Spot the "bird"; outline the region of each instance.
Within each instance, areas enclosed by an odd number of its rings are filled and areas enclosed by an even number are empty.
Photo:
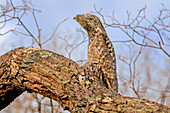
[[[114,48],[109,38],[108,37],[106,32],[103,26],[98,17],[89,13],[86,14],[78,15],[77,16],[73,18],[87,31],[89,40],[88,47],[88,62],[95,63],[97,63],[103,74],[99,77],[101,81],[102,81],[105,83],[106,87],[110,89],[114,92],[117,93],[118,91],[118,84],[116,68],[116,58]]]

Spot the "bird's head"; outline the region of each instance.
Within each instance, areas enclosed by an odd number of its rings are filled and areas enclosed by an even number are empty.
[[[75,17],[74,18],[87,32],[92,31],[96,29],[97,27],[101,28],[100,27],[104,28],[103,27],[98,17],[94,15],[88,13],[83,15],[78,15]]]

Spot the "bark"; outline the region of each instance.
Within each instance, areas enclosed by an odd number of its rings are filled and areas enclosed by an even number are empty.
[[[104,112],[108,113],[119,112],[168,112],[169,108],[163,105],[159,104],[155,102],[151,102],[148,100],[134,98],[121,96],[119,93],[115,94],[110,90],[99,80],[98,76],[103,73],[97,68],[97,64],[91,64],[87,62],[84,66],[81,66],[71,60],[50,51],[34,48],[26,48],[22,47],[13,50],[5,54],[0,57],[0,111],[11,103],[11,102],[25,91],[30,93],[34,92],[50,98],[55,100],[61,104],[63,108],[72,112]]]

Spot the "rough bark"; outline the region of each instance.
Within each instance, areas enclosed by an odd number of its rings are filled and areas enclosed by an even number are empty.
[[[97,76],[103,73],[97,68],[97,64],[91,64],[87,63],[83,66],[81,66],[71,60],[50,51],[34,48],[26,48],[22,47],[13,50],[5,54],[0,57],[0,110],[1,110],[11,103],[13,100],[25,91],[38,93],[44,96],[51,98],[55,100],[61,104],[63,108],[68,110],[71,112],[104,112],[108,113],[119,112],[159,112],[157,113],[164,112],[168,112],[169,108],[163,105],[153,102],[146,100],[134,98],[126,97],[114,93],[103,85],[103,83],[99,80]]]

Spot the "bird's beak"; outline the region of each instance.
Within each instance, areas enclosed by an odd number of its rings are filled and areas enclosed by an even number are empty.
[[[72,19],[75,19],[77,21],[78,16],[77,16]]]

